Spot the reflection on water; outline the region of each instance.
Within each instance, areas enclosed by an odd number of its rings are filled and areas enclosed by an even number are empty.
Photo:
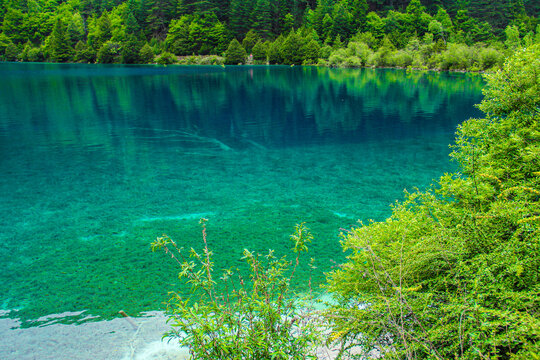
[[[21,317],[34,318],[56,312],[88,310],[90,314],[111,317],[121,308],[133,313],[158,308],[176,281],[173,267],[159,254],[150,254],[148,242],[165,231],[182,242],[183,247],[200,247],[198,217],[208,216],[211,245],[218,257],[217,267],[230,266],[246,247],[262,251],[270,247],[282,252],[288,247],[288,237],[297,222],[306,221],[317,239],[309,251],[317,260],[318,271],[311,275],[320,282],[332,262],[344,259],[338,245],[340,228],[354,225],[358,219],[382,219],[389,214],[388,204],[402,197],[403,188],[423,187],[452,167],[447,157],[456,125],[477,112],[472,106],[481,99],[482,78],[473,75],[356,69],[352,70],[309,67],[180,67],[17,64],[0,64],[0,195],[0,276],[5,280],[0,287],[0,300],[3,310],[17,308]],[[308,268],[299,274],[308,277]]]

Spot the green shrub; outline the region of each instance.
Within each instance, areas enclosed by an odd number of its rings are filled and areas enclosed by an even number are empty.
[[[211,56],[205,56],[201,57],[198,63],[200,65],[223,65],[225,59],[222,57],[214,55],[209,55]]]
[[[119,62],[120,58],[120,44],[116,42],[108,41],[103,44],[100,48],[97,53],[97,63],[109,64]]]
[[[448,44],[447,50],[442,53],[440,67],[444,70],[466,70],[470,68],[475,61],[475,53],[473,49],[468,46],[464,44]]]
[[[329,287],[341,303],[328,313],[335,323],[332,340],[358,345],[366,351],[377,349],[389,359],[537,359],[539,354],[540,324],[540,44],[517,52],[504,66],[503,70],[487,75],[485,98],[478,107],[487,115],[482,119],[470,119],[459,127],[452,157],[460,164],[460,173],[444,175],[429,191],[407,194],[406,199],[393,207],[392,216],[383,222],[375,222],[350,230],[344,234],[343,247],[351,252],[347,262],[329,276]]]
[[[175,55],[169,52],[164,52],[158,56],[156,60],[157,63],[161,65],[166,65],[175,64],[177,61],[177,59]]]
[[[145,64],[152,63],[154,62],[155,55],[151,47],[147,42],[141,49],[139,52],[139,57],[141,62]]]
[[[188,259],[174,241],[165,235],[158,238],[152,245],[153,250],[162,249],[182,268],[178,276],[191,286],[192,292],[190,298],[186,299],[175,293],[169,303],[169,310],[171,314],[172,331],[167,336],[179,339],[180,344],[187,346],[194,359],[315,359],[314,350],[320,343],[316,318],[306,310],[304,303],[296,298],[289,288],[300,260],[300,254],[307,251],[307,244],[313,239],[308,229],[302,224],[296,226],[296,231],[291,237],[295,259],[292,263],[285,258],[276,258],[272,250],[264,256],[244,250],[242,259],[247,265],[249,274],[245,275],[237,269],[229,268],[218,275],[214,269],[213,254],[208,248],[206,240],[206,219],[201,219],[204,248],[200,253],[191,248]]]
[[[501,66],[504,59],[504,54],[492,48],[480,48],[478,50],[479,66],[481,70],[488,70],[492,68]]]

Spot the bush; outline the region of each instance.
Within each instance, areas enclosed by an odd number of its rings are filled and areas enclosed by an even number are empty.
[[[474,64],[475,60],[475,53],[471,48],[466,45],[462,44],[448,44],[447,50],[442,53],[440,67],[444,70],[467,70]]]
[[[538,359],[540,334],[540,136],[540,75],[540,44],[524,50],[519,50],[504,66],[503,70],[486,76],[485,98],[478,107],[487,115],[484,119],[470,119],[459,127],[452,157],[459,163],[461,173],[444,175],[430,191],[407,194],[406,199],[394,207],[390,219],[352,229],[344,234],[343,248],[351,251],[347,262],[329,276],[329,286],[341,303],[327,314],[336,322],[332,338],[345,344],[353,343],[368,351],[378,348],[388,359]]]
[[[211,56],[203,56],[198,63],[198,64],[203,65],[223,65],[225,59],[222,57],[214,55],[209,55]]]
[[[173,329],[167,336],[179,339],[180,344],[187,346],[194,359],[315,359],[314,349],[319,343],[318,329],[312,315],[301,312],[303,303],[293,298],[290,287],[301,253],[307,251],[307,244],[313,238],[304,224],[297,225],[295,233],[291,237],[295,259],[292,263],[284,258],[277,258],[271,250],[265,257],[245,250],[243,259],[248,266],[249,272],[248,276],[244,276],[235,269],[225,269],[221,275],[216,275],[212,259],[213,253],[209,250],[206,240],[206,219],[201,219],[204,248],[202,252],[190,250],[188,259],[174,241],[165,235],[158,238],[152,245],[152,250],[163,249],[181,268],[179,277],[187,282],[192,288],[191,299],[185,299],[175,293],[169,304],[169,311],[173,316],[171,320]]]
[[[152,63],[154,62],[155,55],[151,47],[147,42],[141,49],[139,52],[139,57],[141,62],[145,64]]]
[[[478,50],[479,66],[481,70],[488,70],[494,67],[500,67],[504,59],[504,55],[500,52],[492,48],[480,48]]]
[[[102,45],[97,54],[97,63],[109,64],[119,62],[120,56],[120,44],[112,41],[108,41]]]
[[[156,60],[157,63],[161,65],[166,65],[175,64],[177,61],[177,59],[175,55],[169,52],[162,52],[164,53],[160,54]]]

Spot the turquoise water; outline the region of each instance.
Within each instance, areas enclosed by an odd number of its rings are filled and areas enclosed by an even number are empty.
[[[149,243],[164,232],[186,247],[201,248],[199,217],[208,217],[209,246],[215,251],[217,268],[236,265],[244,247],[262,252],[271,247],[284,254],[295,224],[304,220],[316,238],[308,255],[316,259],[317,270],[311,274],[316,283],[323,282],[325,272],[345,258],[339,246],[339,229],[354,226],[358,220],[382,220],[390,214],[389,205],[403,196],[403,189],[424,188],[443,173],[456,169],[447,157],[456,126],[469,117],[479,115],[473,106],[481,100],[482,78],[473,75],[441,73],[410,73],[395,70],[337,69],[294,67],[174,67],[22,64],[0,63],[0,294],[0,308],[24,320],[34,320],[47,314],[86,310],[83,316],[114,317],[121,308],[130,314],[162,308],[168,291],[178,289],[177,271],[163,254],[150,252]],[[299,280],[309,275],[304,267]]]

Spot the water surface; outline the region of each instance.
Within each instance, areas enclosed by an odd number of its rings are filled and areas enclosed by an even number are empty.
[[[114,317],[121,308],[132,314],[147,310],[162,309],[168,291],[178,288],[177,271],[164,255],[151,253],[149,244],[156,236],[167,233],[185,247],[201,248],[199,217],[208,217],[209,244],[216,254],[216,267],[235,266],[244,248],[262,251],[272,248],[284,254],[295,224],[304,220],[316,238],[308,255],[316,259],[317,270],[311,274],[316,284],[324,279],[323,273],[345,258],[339,246],[339,229],[354,226],[358,220],[382,220],[390,214],[389,205],[403,196],[403,189],[425,188],[443,173],[456,169],[447,157],[456,126],[469,117],[479,115],[473,106],[481,100],[482,78],[473,75],[360,69],[356,70],[301,67],[179,67],[22,64],[0,63],[0,307],[4,310],[18,309],[16,316],[27,320],[50,314],[86,310],[83,316]],[[298,274],[304,279],[309,275],[306,267]]]

